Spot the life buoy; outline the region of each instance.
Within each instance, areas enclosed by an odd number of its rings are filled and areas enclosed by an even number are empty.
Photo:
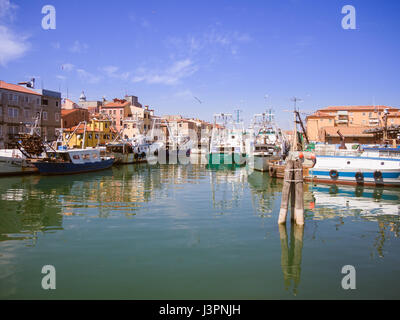
[[[364,177],[362,172],[357,172],[355,175],[356,182],[359,183],[360,183],[364,182]]]
[[[330,170],[329,174],[332,179],[334,179],[334,180],[338,178],[339,174],[337,170]]]
[[[376,170],[373,175],[375,180],[381,180],[382,178],[382,172],[378,170]]]

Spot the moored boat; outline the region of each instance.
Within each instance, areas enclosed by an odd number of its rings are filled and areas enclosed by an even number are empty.
[[[221,164],[225,164],[238,166],[242,166],[246,164],[246,152],[244,135],[245,135],[243,128],[239,127],[240,123],[234,123],[231,114],[214,114],[214,125],[212,133],[209,152],[206,156],[208,163],[212,165]]]
[[[375,157],[362,155],[358,156],[340,155],[317,155],[314,166],[309,170],[306,180],[318,182],[345,184],[376,185],[400,186],[400,159],[393,158]]]
[[[38,168],[40,174],[50,175],[67,174],[81,173],[101,170],[109,168],[114,164],[114,157],[103,157],[100,153],[100,149],[96,148],[87,148],[85,149],[81,149],[59,150],[51,152],[47,152],[47,157],[43,159],[32,160],[34,165]]]
[[[23,174],[27,174],[34,173],[38,171],[36,167],[31,163],[29,159],[27,159],[21,151],[17,149],[4,149],[0,151],[0,176],[11,175]]]
[[[253,120],[252,129],[254,133],[253,141],[251,141],[248,159],[247,160],[249,167],[255,170],[265,172],[263,171],[268,171],[269,165],[269,161],[280,159],[284,148],[284,140],[280,131],[276,127],[274,123],[274,116],[270,109],[269,112],[255,115]]]

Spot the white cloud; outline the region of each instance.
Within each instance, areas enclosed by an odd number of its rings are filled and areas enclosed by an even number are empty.
[[[117,72],[121,69],[119,67],[110,65],[111,66],[106,66],[100,69],[102,71],[109,77],[114,78],[118,78],[124,80],[128,79],[130,75],[130,72]]]
[[[76,70],[78,75],[83,81],[87,81],[89,83],[96,83],[100,81],[101,79],[101,77],[99,76],[97,76],[83,69],[78,69]]]
[[[133,78],[133,82],[144,82],[150,84],[158,84],[173,85],[178,83],[182,79],[190,76],[194,74],[198,70],[198,66],[194,65],[193,61],[190,59],[185,59],[174,62],[169,68],[162,71],[147,70],[143,68],[139,70],[139,74]]]
[[[64,64],[61,66],[62,70],[67,71],[67,72],[72,71],[75,67],[74,65],[70,63],[65,63],[67,64]]]
[[[72,46],[72,47],[69,48],[69,51],[75,53],[82,53],[86,52],[89,46],[85,43],[79,42],[81,41],[76,40]]]
[[[252,41],[250,34],[233,31],[223,31],[216,28],[210,28],[205,32],[198,35],[190,35],[185,38],[173,37],[166,38],[166,45],[174,50],[175,54],[179,56],[183,56],[204,55],[210,54],[214,55],[218,53],[221,49],[229,51],[233,55],[238,54],[241,45]]]
[[[26,40],[27,38],[23,36],[16,34],[8,28],[0,25],[0,65],[5,66],[8,62],[19,58],[24,55],[30,46]]]
[[[0,65],[5,66],[8,62],[19,58],[25,54],[28,49],[29,49],[30,45],[27,41],[28,37],[20,34],[15,33],[10,27],[6,25],[6,22],[12,22],[15,17],[15,11],[17,6],[13,4],[8,0],[0,0],[0,17],[1,21],[0,30]]]
[[[0,0],[0,18],[5,18],[5,17],[12,21],[15,17],[15,9],[18,7],[14,4],[13,4],[8,0]]]

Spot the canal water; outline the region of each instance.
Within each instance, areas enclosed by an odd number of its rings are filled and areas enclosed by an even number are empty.
[[[282,182],[259,172],[252,172],[247,168],[211,168],[199,164],[150,166],[143,164],[114,167],[105,171],[78,175],[46,177],[37,175],[0,178],[0,299],[7,299],[381,299],[400,298],[400,250],[399,225],[400,191],[395,189],[366,188],[307,184],[305,194],[306,221],[304,228],[294,226],[278,227],[277,223],[280,203]],[[43,265],[53,265],[56,270],[56,290],[44,290],[41,286]],[[343,290],[341,283],[346,274],[340,273],[344,265],[353,265],[356,271],[356,290]]]

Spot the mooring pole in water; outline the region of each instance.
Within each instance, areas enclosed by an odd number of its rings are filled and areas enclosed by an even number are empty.
[[[300,159],[296,159],[294,165],[294,173],[295,195],[295,211],[294,209],[295,220],[296,224],[300,225],[304,225],[304,201],[303,178],[303,169],[302,162]]]
[[[294,176],[293,173],[294,165],[294,161],[292,160],[287,160],[287,161],[285,169],[283,187],[282,191],[281,204],[278,222],[280,224],[286,223],[286,219],[288,207],[292,181]]]

